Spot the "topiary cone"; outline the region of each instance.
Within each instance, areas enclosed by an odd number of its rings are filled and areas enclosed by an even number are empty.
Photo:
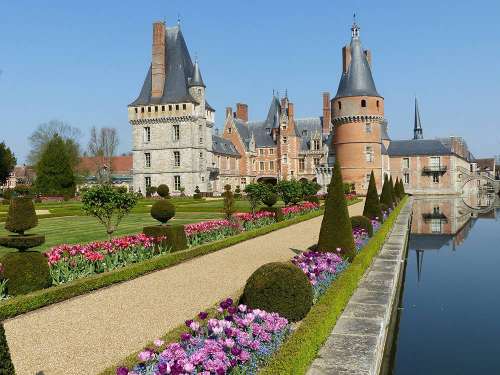
[[[393,209],[393,201],[391,191],[391,189],[389,185],[389,180],[387,175],[384,176],[384,181],[380,198],[380,202],[381,204],[385,204],[388,208]]]
[[[15,375],[15,370],[11,358],[10,354],[3,324],[0,321],[0,374],[5,375]]]
[[[376,217],[379,221],[383,221],[383,216],[381,208],[378,194],[373,170],[372,169],[370,176],[369,184],[368,188],[364,207],[363,212],[363,216],[364,216],[370,219],[375,219]]]
[[[336,252],[339,248],[342,254],[352,260],[355,256],[356,252],[351,223],[344,191],[340,165],[337,159],[335,163],[332,178],[329,186],[328,193],[325,203],[325,209],[319,236],[317,251],[330,252]]]
[[[34,206],[31,198],[27,197],[16,197],[11,200],[7,217],[5,227],[8,231],[22,235],[25,231],[33,228],[37,226],[38,222]]]

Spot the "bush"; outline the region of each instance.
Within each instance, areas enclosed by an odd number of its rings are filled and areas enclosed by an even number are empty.
[[[160,197],[165,198],[169,198],[169,189],[167,185],[165,184],[160,184],[156,190],[157,193]]]
[[[270,312],[275,312],[292,321],[298,321],[305,317],[312,305],[313,301],[313,292],[312,287],[306,275],[297,267],[290,263],[272,262],[259,267],[250,277],[245,286],[242,298],[243,302],[253,309],[257,308]]]
[[[352,228],[360,228],[366,230],[368,233],[369,237],[372,237],[373,233],[373,227],[369,218],[365,216],[354,216],[350,218]]]
[[[166,246],[172,252],[186,249],[188,247],[187,242],[187,238],[185,234],[184,227],[183,225],[158,225],[156,226],[148,226],[143,228],[143,232],[146,236],[151,237],[166,237],[165,241],[162,242],[162,246]]]
[[[399,198],[396,194],[395,187],[392,176],[391,174],[389,181],[389,185],[392,199],[394,207],[396,205],[398,204]]]
[[[150,186],[146,188],[146,197],[150,198],[153,194],[157,192],[157,188],[153,186]]]
[[[344,192],[340,165],[337,159],[335,163],[332,177],[330,183],[328,195],[325,202],[325,210],[321,226],[318,243],[317,251],[329,252],[333,252],[340,248],[342,256],[347,256],[351,261],[355,256],[356,252],[352,230],[351,222],[350,222],[346,199]]]
[[[252,214],[255,214],[255,212],[262,198],[263,192],[264,187],[263,184],[253,183],[246,185],[245,190],[246,196],[250,204]]]
[[[4,278],[8,279],[7,286],[8,295],[13,296],[19,295],[46,288],[51,286],[52,280],[49,271],[47,260],[40,252],[33,251],[27,252],[16,252],[8,253],[1,258],[1,262],[4,267]]]
[[[9,248],[14,248],[20,251],[24,251],[30,248],[36,247],[42,245],[45,241],[45,235],[27,234],[25,235],[18,235],[4,236],[0,237],[0,245]]]
[[[9,350],[4,328],[2,323],[0,321],[0,375],[15,375],[14,367],[12,363]]]
[[[302,180],[300,181],[303,195],[305,197],[311,196],[315,196],[321,188],[321,187],[317,182],[306,180]]]
[[[168,200],[163,199],[156,202],[152,205],[150,213],[153,218],[159,221],[163,224],[167,223],[169,220],[175,216],[175,206]]]
[[[372,170],[370,177],[368,189],[364,207],[363,212],[363,216],[373,219],[378,218],[379,222],[383,220],[383,217],[379,200],[374,174]]]
[[[232,216],[236,210],[235,206],[235,202],[233,193],[231,191],[231,186],[229,185],[225,185],[224,188],[225,190],[223,194],[223,211],[227,219],[230,220]]]
[[[304,200],[312,203],[316,203],[319,204],[320,202],[320,198],[316,195],[309,195],[307,196],[306,196]]]
[[[5,226],[6,229],[11,232],[20,234],[24,234],[24,231],[28,230],[37,226],[38,222],[37,217],[35,211],[34,205],[31,198],[25,197],[18,197],[11,200],[11,202],[8,213]]]
[[[389,210],[389,206],[384,203],[381,203],[380,206],[381,206],[381,210],[385,212]]]
[[[303,195],[303,192],[301,183],[294,179],[290,180],[280,180],[276,186],[278,194],[286,205],[299,203],[302,199]]]
[[[278,200],[278,196],[275,192],[273,186],[269,184],[264,184],[262,185],[261,194],[261,199],[264,204],[269,207],[272,207]]]
[[[196,199],[201,199],[201,197],[202,199],[201,192],[198,186],[196,186],[196,189],[195,187],[193,198]]]

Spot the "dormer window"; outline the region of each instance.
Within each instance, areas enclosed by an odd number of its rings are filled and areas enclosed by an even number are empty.
[[[144,107],[141,107],[141,113],[144,113]]]
[[[230,127],[228,127],[228,133],[231,134],[232,132],[232,128]]]
[[[316,139],[313,142],[313,150],[317,151],[320,150],[320,140]]]
[[[186,110],[187,107],[186,104],[181,105],[183,106],[183,110]]]
[[[308,134],[307,130],[303,130],[302,132],[302,136],[307,136],[307,132]]]
[[[135,113],[138,113],[138,108],[136,106],[135,111]]]
[[[164,113],[165,109],[165,105],[162,105],[162,110]]]
[[[158,106],[155,106],[155,112],[158,112]]]
[[[361,107],[366,107],[367,105],[366,101],[367,100],[363,99],[361,101]]]
[[[175,110],[178,111],[179,109],[179,105],[178,104],[175,106]]]
[[[151,107],[148,107],[148,112],[151,112]]]

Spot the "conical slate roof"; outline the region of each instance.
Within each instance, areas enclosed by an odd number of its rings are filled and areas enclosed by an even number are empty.
[[[206,87],[203,81],[199,66],[199,64],[197,60],[195,60],[192,75],[189,82],[189,86],[199,86]]]
[[[352,28],[352,37],[350,45],[351,59],[347,72],[342,74],[337,93],[336,98],[340,97],[359,96],[376,96],[380,97],[376,89],[369,64],[360,42],[359,35],[359,28],[355,23]]]

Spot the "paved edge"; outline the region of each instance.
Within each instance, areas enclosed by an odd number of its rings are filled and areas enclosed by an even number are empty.
[[[308,370],[307,375],[344,375],[348,374],[363,375],[376,375],[380,372],[394,304],[397,300],[398,286],[404,271],[404,261],[406,254],[413,200],[410,198],[407,204],[402,209],[380,252],[374,259],[372,264],[361,280],[359,285],[336,324],[333,330]]]

